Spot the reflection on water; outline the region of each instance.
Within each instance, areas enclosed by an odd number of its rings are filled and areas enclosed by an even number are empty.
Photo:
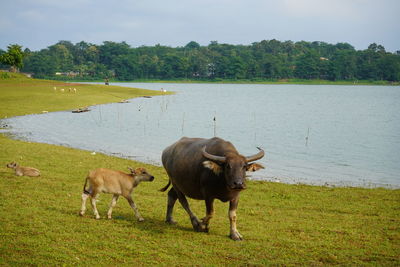
[[[256,145],[266,150],[266,156],[260,161],[267,169],[252,174],[253,178],[295,183],[367,186],[382,186],[400,187],[400,152],[400,87],[280,85],[176,84],[122,83],[118,85],[150,89],[176,91],[176,95],[166,95],[150,98],[138,98],[123,104],[117,103],[92,107],[90,112],[75,114],[66,111],[12,118],[1,122],[12,127],[11,132],[21,138],[39,142],[58,144],[111,154],[160,165],[160,156],[163,149],[183,136],[208,138],[216,135],[232,142],[241,153],[247,155],[257,152]]]

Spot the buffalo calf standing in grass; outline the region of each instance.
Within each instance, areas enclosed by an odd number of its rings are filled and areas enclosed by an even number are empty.
[[[30,167],[25,167],[19,166],[16,162],[12,162],[6,165],[6,166],[15,170],[15,175],[20,176],[28,176],[35,177],[40,176],[40,172],[38,169]]]
[[[89,196],[91,197],[91,202],[96,219],[100,219],[100,217],[96,205],[96,199],[101,192],[113,194],[113,196],[107,215],[109,219],[111,219],[112,211],[120,195],[126,198],[135,213],[136,218],[140,221],[144,220],[140,214],[131,196],[133,190],[141,181],[153,181],[154,177],[143,168],[139,168],[133,169],[128,167],[131,172],[130,175],[121,171],[118,171],[102,168],[90,171],[85,181],[82,197],[82,206],[80,211],[80,215],[83,216],[86,209],[86,201]],[[89,180],[89,189],[86,189],[86,185]]]

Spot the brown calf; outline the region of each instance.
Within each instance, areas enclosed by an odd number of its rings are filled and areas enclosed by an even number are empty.
[[[38,169],[30,167],[25,167],[19,166],[16,162],[12,162],[6,165],[6,166],[15,170],[15,175],[20,176],[28,176],[35,177],[40,176],[40,172]]]
[[[107,214],[108,219],[111,219],[112,211],[120,195],[126,198],[133,210],[138,221],[143,221],[144,219],[140,214],[131,196],[133,190],[141,181],[153,181],[154,177],[143,168],[139,168],[133,169],[129,167],[127,168],[132,172],[129,174],[119,171],[102,168],[90,171],[85,181],[82,197],[82,206],[79,214],[83,216],[86,209],[86,201],[89,196],[91,197],[91,202],[96,220],[100,218],[96,205],[96,200],[100,192],[114,194]],[[86,189],[86,185],[89,180],[89,189]]]

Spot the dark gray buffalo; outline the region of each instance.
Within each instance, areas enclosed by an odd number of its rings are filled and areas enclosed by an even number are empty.
[[[177,198],[189,215],[195,231],[204,232],[208,232],[208,228],[209,222],[214,213],[213,204],[214,199],[218,199],[224,202],[229,201],[230,238],[234,240],[242,240],[242,235],[236,230],[236,210],[238,206],[239,196],[240,191],[246,188],[245,181],[246,171],[256,171],[264,167],[259,164],[250,162],[258,160],[264,156],[264,151],[259,148],[259,152],[252,156],[246,157],[239,154],[233,145],[229,142],[219,138],[206,139],[196,138],[188,138],[184,137],[165,149],[162,154],[162,163],[168,174],[169,178],[169,183],[159,191],[166,191],[172,182],[172,187],[168,193],[168,200],[166,218],[166,222],[174,224],[172,214],[174,205]],[[195,199],[201,200],[205,200],[206,206],[206,216],[200,221],[192,212],[185,196]]]

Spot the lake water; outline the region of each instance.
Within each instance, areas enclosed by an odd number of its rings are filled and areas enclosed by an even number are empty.
[[[161,153],[163,149],[183,136],[208,138],[216,135],[232,142],[242,154],[249,155],[257,152],[256,146],[263,148],[267,154],[260,162],[267,168],[252,174],[252,179],[260,179],[292,183],[303,183],[320,185],[359,186],[368,187],[383,186],[400,189],[400,87],[382,86],[275,85],[237,84],[114,83],[117,85],[149,89],[175,91],[176,95],[166,95],[150,98],[136,98],[125,104],[116,103],[91,107],[90,112],[74,114],[69,111],[24,116],[3,120],[0,124],[8,124],[12,135],[27,140],[62,145],[110,154],[159,165]]]

